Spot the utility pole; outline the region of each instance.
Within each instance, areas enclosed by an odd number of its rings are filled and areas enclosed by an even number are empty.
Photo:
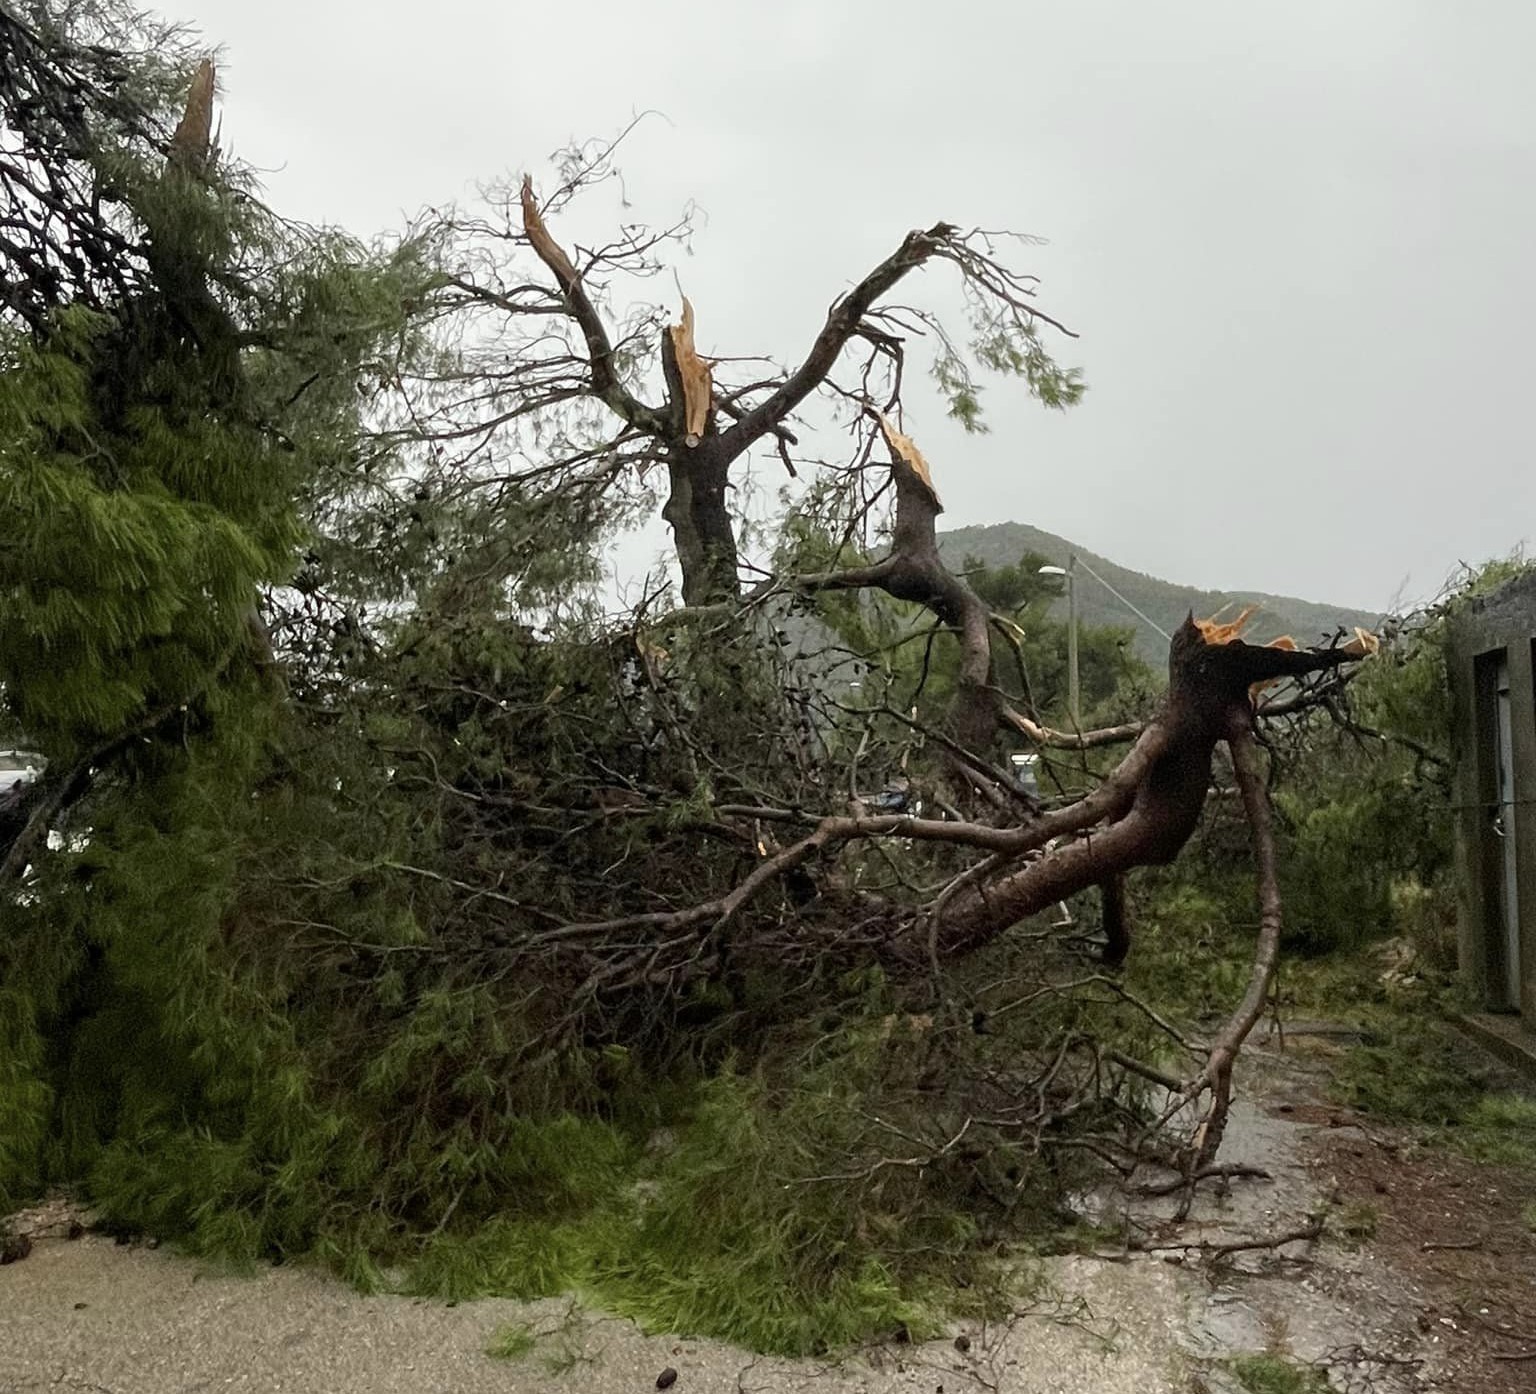
[[[1073,553],[1069,558],[1066,570],[1066,582],[1069,614],[1068,626],[1069,705],[1074,729],[1081,730],[1078,626],[1075,576],[1078,558]]]
[[[1069,554],[1067,568],[1047,564],[1039,568],[1039,574],[1065,577],[1068,606],[1068,648],[1069,710],[1074,729],[1081,730],[1078,628],[1076,593],[1076,574],[1078,559],[1076,554]]]

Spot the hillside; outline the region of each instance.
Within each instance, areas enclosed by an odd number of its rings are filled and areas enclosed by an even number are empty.
[[[939,534],[940,551],[950,566],[958,568],[966,556],[976,556],[989,565],[1011,565],[1026,551],[1037,552],[1062,567],[1073,553],[1165,630],[1172,632],[1191,610],[1198,616],[1208,616],[1226,605],[1257,603],[1262,607],[1254,619],[1248,636],[1260,642],[1288,633],[1303,643],[1315,642],[1342,627],[1374,627],[1381,617],[1367,612],[1257,592],[1221,592],[1172,583],[1128,569],[1059,536],[1025,524],[1009,523],[962,528]],[[1167,644],[1154,628],[1135,616],[1090,575],[1080,569],[1078,589],[1079,611],[1085,625],[1113,625],[1135,628],[1135,651],[1159,669],[1166,662]],[[1055,609],[1064,618],[1067,604],[1063,597]]]

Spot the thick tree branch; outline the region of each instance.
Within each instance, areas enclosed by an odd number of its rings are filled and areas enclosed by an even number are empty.
[[[896,500],[892,551],[874,565],[793,577],[783,584],[801,592],[877,587],[896,598],[922,604],[957,634],[962,648],[953,721],[958,738],[968,749],[983,750],[994,741],[999,728],[1012,731],[1041,746],[1084,750],[1136,740],[1143,723],[1125,723],[1114,727],[1076,733],[1054,731],[1017,712],[993,680],[992,613],[963,577],[950,571],[940,555],[935,524],[942,507],[925,460],[912,441],[878,416],[891,451],[891,468]]]
[[[668,436],[670,424],[667,414],[638,400],[621,382],[614,365],[614,349],[600,313],[587,294],[581,277],[565,252],[546,228],[534,193],[530,176],[524,176],[520,195],[525,233],[532,248],[557,281],[564,303],[587,343],[591,391],[628,424],[658,437]]]
[[[702,938],[734,918],[750,901],[816,856],[850,841],[896,837],[976,848],[997,858],[988,874],[967,877],[934,913],[908,917],[892,905],[870,906],[887,927],[852,941],[843,925],[836,932],[845,951],[855,943],[892,968],[910,969],[976,951],[1017,922],[1088,887],[1110,883],[1133,867],[1171,861],[1197,825],[1209,789],[1214,748],[1220,739],[1230,742],[1254,833],[1264,896],[1262,944],[1247,996],[1215,1044],[1195,1089],[1211,1088],[1219,1110],[1229,1097],[1231,1060],[1264,1007],[1279,933],[1278,893],[1274,891],[1274,856],[1262,786],[1253,766],[1251,685],[1258,680],[1333,667],[1356,656],[1342,649],[1291,651],[1245,645],[1239,640],[1211,643],[1192,618],[1174,636],[1169,697],[1121,762],[1098,789],[1073,804],[1011,828],[897,815],[823,818],[799,841],[767,857],[726,894],[689,907],[564,926],[534,935],[536,943],[596,940],[643,931],[661,937],[661,948],[647,945],[605,969],[604,986],[629,979],[641,958],[650,974],[662,949],[690,954],[691,968],[672,967],[668,973],[701,971]],[[728,816],[795,817],[793,810],[731,809]],[[1205,1129],[1197,1148],[1205,1164],[1220,1139]]]
[[[854,337],[866,312],[888,291],[955,239],[956,228],[941,222],[928,230],[910,232],[895,252],[831,307],[824,325],[800,366],[764,401],[747,412],[723,434],[723,450],[727,462],[735,460],[766,433],[774,428],[824,381],[850,339]]]
[[[951,898],[925,938],[928,957],[971,953],[1017,922],[1090,886],[1106,886],[1112,909],[1120,905],[1119,877],[1132,868],[1170,862],[1196,828],[1211,784],[1213,754],[1218,741],[1251,739],[1256,690],[1277,680],[1330,670],[1370,653],[1376,641],[1362,632],[1345,645],[1321,649],[1248,645],[1239,638],[1246,615],[1227,625],[1188,617],[1170,643],[1170,688],[1158,713],[1145,727],[1129,724],[1075,737],[1053,732],[1016,713],[992,680],[991,614],[963,577],[950,573],[938,552],[935,518],[942,509],[926,462],[914,444],[882,417],[881,425],[891,449],[896,501],[892,553],[872,566],[800,578],[801,589],[847,589],[867,584],[926,607],[959,636],[961,656],[952,721],[963,747],[982,752],[1001,726],[1045,743],[1088,747],[1134,738],[1137,744],[1097,793],[1103,807],[1097,818],[1082,819],[1095,795],[1065,810],[1081,837],[1000,874],[978,879]],[[1128,945],[1123,915],[1112,926],[1110,953],[1122,957]],[[892,953],[917,955],[916,940],[910,934],[891,944]],[[1032,837],[1020,839],[1018,855],[1046,846]],[[988,840],[987,851],[1002,852],[1000,842]],[[1031,835],[1047,820],[1026,824]]]
[[[1166,863],[1174,858],[1196,828],[1210,786],[1213,752],[1218,741],[1252,729],[1250,687],[1254,682],[1332,667],[1359,656],[1347,649],[1285,650],[1244,644],[1238,639],[1210,644],[1192,617],[1176,632],[1170,653],[1170,690],[1162,706],[1114,776],[1123,790],[1126,767],[1141,754],[1133,798],[1115,821],[1003,877],[981,885],[955,901],[940,932],[939,947],[944,954],[966,953],[980,947],[1012,924],[1068,896],[1138,866]],[[1149,761],[1144,752],[1157,750]]]

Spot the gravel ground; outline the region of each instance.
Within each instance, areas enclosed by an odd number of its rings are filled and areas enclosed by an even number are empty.
[[[556,1389],[606,1394],[654,1389],[663,1370],[677,1370],[676,1394],[844,1394],[906,1391],[1149,1394],[1188,1390],[1188,1361],[1179,1344],[1185,1306],[1180,1274],[1162,1264],[1122,1266],[1077,1259],[1059,1265],[1055,1298],[999,1328],[971,1328],[964,1353],[950,1341],[876,1350],[834,1365],[813,1361],[761,1360],[719,1343],[643,1336],[631,1323],[579,1313],[569,1303],[486,1300],[454,1306],[400,1297],[364,1297],[316,1273],[282,1267],[236,1277],[174,1255],[88,1236],[38,1238],[29,1257],[0,1269],[0,1391],[89,1391],[93,1394],[269,1394],[513,1394]],[[524,1323],[540,1337],[531,1354],[508,1362],[483,1353],[499,1326]]]
[[[1488,1393],[1536,1389],[1536,1244],[1521,1211],[1536,1200],[1536,1179],[1416,1149],[1405,1136],[1360,1122],[1321,1101],[1336,1047],[1321,1033],[1310,1046],[1252,1049],[1244,1056],[1244,1096],[1234,1108],[1222,1159],[1267,1173],[1202,1195],[1188,1221],[1174,1225],[1172,1197],[1128,1202],[1119,1192],[1080,1199],[1104,1219],[1123,1218],[1146,1250],[1048,1260],[1040,1301],[1007,1323],[952,1332],[966,1339],[870,1349],[834,1363],[759,1359],[722,1343],[645,1335],[629,1322],[582,1310],[573,1301],[442,1303],[404,1297],[361,1295],[317,1271],[285,1266],[238,1276],[147,1245],[122,1245],[88,1231],[63,1201],[12,1217],[14,1262],[0,1263],[0,1391],[85,1391],[89,1394],[194,1394],[195,1390],[324,1394],[527,1394],[532,1390],[600,1394],[651,1390],[670,1369],[676,1394],[876,1394],[905,1390],[934,1394],[1241,1394],[1227,1364],[1233,1355],[1262,1352],[1327,1370],[1334,1388],[1349,1394]],[[1244,1248],[1214,1261],[1191,1248],[1294,1233],[1305,1215],[1352,1206],[1376,1228],[1355,1242],[1304,1241]],[[536,1338],[532,1351],[512,1361],[488,1357],[486,1347],[507,1324],[526,1326]]]

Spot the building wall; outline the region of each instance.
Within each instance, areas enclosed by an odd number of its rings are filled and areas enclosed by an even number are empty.
[[[1453,702],[1453,788],[1457,833],[1456,859],[1459,887],[1459,953],[1462,970],[1473,990],[1491,1006],[1497,993],[1492,946],[1501,928],[1497,877],[1501,875],[1503,848],[1492,828],[1491,812],[1497,797],[1497,774],[1487,733],[1495,714],[1486,656],[1504,652],[1508,666],[1512,720],[1513,810],[1521,963],[1520,1010],[1528,1022],[1536,1023],[1536,673],[1533,669],[1533,650],[1536,646],[1536,576],[1533,572],[1469,604],[1453,624],[1448,656]]]

